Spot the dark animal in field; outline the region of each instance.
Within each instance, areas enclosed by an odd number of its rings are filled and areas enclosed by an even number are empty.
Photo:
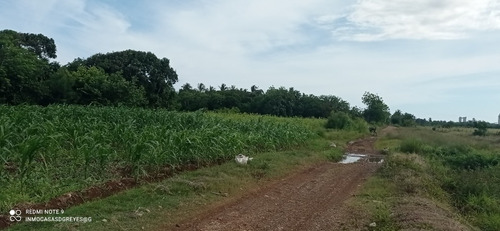
[[[369,127],[369,130],[372,135],[377,136],[377,131],[376,127]]]

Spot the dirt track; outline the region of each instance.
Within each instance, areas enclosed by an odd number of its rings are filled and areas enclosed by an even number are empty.
[[[255,192],[250,193],[235,201],[205,212],[200,216],[186,220],[173,227],[162,227],[171,230],[323,230],[358,230],[367,228],[369,221],[345,204],[346,200],[355,195],[361,185],[369,176],[373,174],[380,165],[376,163],[359,162],[353,164],[323,163],[296,174],[274,182]],[[366,154],[377,154],[373,149],[374,137],[349,143],[347,151]]]

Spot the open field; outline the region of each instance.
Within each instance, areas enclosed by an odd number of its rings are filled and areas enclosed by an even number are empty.
[[[98,200],[91,201],[65,209],[64,216],[92,217],[92,221],[87,223],[27,222],[9,227],[14,230],[123,230],[149,229],[173,225],[185,218],[190,217],[213,206],[223,203],[230,202],[239,197],[269,184],[276,180],[308,169],[318,165],[328,166],[329,172],[334,173],[338,170],[329,168],[336,165],[331,163],[326,165],[329,160],[339,160],[343,154],[342,150],[347,147],[348,141],[357,139],[365,135],[360,132],[328,130],[321,128],[326,120],[306,119],[288,119],[269,117],[242,115],[196,114],[189,113],[186,115],[233,120],[244,122],[249,122],[257,119],[264,123],[269,120],[269,126],[283,126],[288,125],[304,134],[303,138],[293,143],[288,140],[287,146],[271,147],[271,151],[263,151],[256,149],[252,152],[244,152],[256,158],[245,166],[241,166],[231,161],[208,167],[202,167],[196,171],[180,172],[169,178],[156,182],[144,184]],[[353,176],[351,180],[355,182],[363,181],[363,178]],[[333,140],[339,148],[330,147]],[[342,178],[342,175],[335,174],[336,178]],[[231,153],[228,158],[235,158]],[[364,170],[361,166],[355,169]],[[366,174],[363,170],[359,174]]]
[[[430,128],[419,127],[415,128],[392,128],[382,136],[376,145],[380,148],[389,147],[390,153],[387,162],[375,178],[371,179],[365,187],[366,204],[371,208],[381,224],[386,224],[385,228],[392,230],[418,228],[442,230],[497,230],[500,225],[500,137],[497,130],[489,129],[487,137],[478,137],[472,136],[472,129],[457,128],[441,129],[434,131]]]
[[[322,120],[306,120],[288,119],[266,116],[206,113],[182,113],[163,110],[154,110],[106,107],[58,106],[41,107],[37,106],[0,106],[0,199],[0,210],[5,211],[20,203],[34,203],[45,202],[50,199],[68,192],[81,190],[90,186],[113,180],[126,178],[145,179],[159,173],[171,173],[176,169],[189,169],[221,163],[231,159],[238,153],[254,153],[296,147],[317,134],[310,128]]]
[[[285,227],[285,219],[298,220],[303,219],[301,213],[294,213],[299,208],[308,208],[319,216],[310,216],[304,224],[289,224],[288,229],[332,227],[377,230],[424,229],[447,230],[496,230],[500,225],[500,177],[500,137],[495,130],[490,129],[487,137],[473,137],[471,129],[440,129],[435,131],[426,127],[406,128],[389,127],[382,130],[377,138],[360,139],[368,134],[354,131],[323,129],[326,120],[270,117],[240,114],[197,113],[181,113],[162,110],[63,106],[41,107],[31,106],[3,107],[0,116],[0,131],[2,148],[1,183],[8,187],[0,190],[3,211],[14,205],[46,202],[52,198],[121,179],[127,179],[141,182],[100,198],[71,205],[65,211],[65,216],[92,217],[92,223],[46,223],[27,222],[12,226],[11,230],[86,230],[189,229],[192,219],[198,220],[196,228],[211,227],[215,220],[229,229],[236,227]],[[336,163],[345,151],[355,153],[361,151],[376,154],[387,148],[385,160],[381,166],[371,167],[358,163],[347,167]],[[256,158],[245,166],[238,165],[231,160],[240,152]],[[279,203],[290,204],[289,211],[275,218],[265,213],[283,208]],[[261,226],[245,214],[257,214],[266,218],[266,226]],[[251,211],[243,204],[261,204]],[[331,218],[321,218],[322,214],[332,214]],[[274,200],[275,204],[267,206],[268,200]],[[235,214],[241,214],[232,219],[225,219]],[[303,189],[301,195],[295,188]]]
[[[103,199],[89,202],[67,209],[64,216],[77,216],[92,217],[92,222],[78,223],[25,222],[11,227],[11,230],[165,230],[175,230],[177,226],[183,227],[194,218],[201,217],[226,206],[249,203],[253,200],[261,200],[261,206],[253,206],[252,209],[265,210],[266,208],[280,210],[281,203],[288,203],[290,212],[284,215],[289,219],[300,220],[303,213],[293,211],[297,210],[302,202],[307,202],[314,213],[320,213],[327,210],[339,218],[333,224],[340,225],[351,216],[346,207],[340,214],[338,208],[344,206],[343,200],[350,198],[357,189],[359,184],[366,180],[366,176],[372,174],[376,166],[362,163],[351,165],[343,165],[329,161],[333,156],[342,155],[343,148],[347,146],[349,140],[357,140],[365,134],[339,131],[325,131],[324,137],[319,137],[310,140],[305,144],[288,151],[274,151],[253,154],[254,160],[247,165],[238,165],[233,161],[192,171],[180,173],[170,178],[157,182],[133,188]],[[281,214],[277,213],[268,217],[269,224],[286,225],[277,219],[271,219]],[[257,218],[249,221],[258,226],[261,222]],[[332,148],[330,145],[333,140],[341,148]],[[305,222],[303,227],[313,227],[313,223]],[[271,197],[275,200],[272,206],[267,202]],[[359,227],[365,227],[368,223],[354,224]],[[363,217],[363,221],[368,222],[370,217]],[[301,187],[300,193],[297,193],[296,187]],[[246,216],[242,213],[240,218],[244,220]],[[332,197],[332,193],[325,192],[331,192],[339,197]],[[290,200],[295,200],[294,204],[290,204]],[[319,204],[323,209],[316,209]],[[286,195],[293,195],[292,199]],[[248,212],[255,215],[258,213]]]

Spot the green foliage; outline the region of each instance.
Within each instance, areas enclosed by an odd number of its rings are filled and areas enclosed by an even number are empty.
[[[395,138],[402,139],[400,147],[400,151],[411,153],[418,153],[420,158],[424,158],[429,165],[424,172],[432,175],[434,182],[437,182],[441,188],[447,192],[453,205],[476,226],[483,230],[496,230],[500,221],[500,177],[500,169],[498,151],[493,143],[481,143],[481,145],[476,144],[478,138],[471,139],[470,136],[450,134],[445,135],[431,131],[425,132],[420,129],[406,129]],[[404,166],[404,168],[414,168],[410,166]]]
[[[486,136],[488,124],[484,121],[480,121],[478,122],[474,122],[473,124],[474,128],[476,128],[473,133],[474,136]]]
[[[350,124],[349,129],[353,131],[356,131],[362,134],[367,133],[368,129],[368,123],[363,119],[359,117],[351,117],[352,121]]]
[[[396,125],[400,125],[402,122],[402,116],[403,116],[401,111],[400,110],[396,110],[392,116],[391,115],[390,121],[391,119],[391,124]]]
[[[391,124],[396,125],[407,127],[416,126],[416,117],[413,115],[409,113],[405,113],[403,114],[400,110],[396,110],[390,119]]]
[[[19,104],[24,103],[43,104],[48,91],[45,82],[58,66],[56,63],[49,63],[48,58],[55,58],[55,45],[53,40],[41,35],[19,33],[9,30],[2,30],[0,34],[0,103]]]
[[[424,144],[421,140],[410,138],[411,139],[406,139],[402,141],[400,145],[399,150],[404,153],[417,153],[422,154],[424,151]]]
[[[449,156],[444,159],[446,165],[456,169],[474,170],[491,167],[493,166],[497,166],[499,162],[498,157],[489,156],[483,155],[476,153],[467,153],[458,155]]]
[[[218,110],[226,108],[238,108],[240,112],[271,115],[286,117],[306,117],[325,118],[329,116],[332,110],[347,113],[351,115],[361,116],[358,108],[349,109],[349,103],[336,96],[320,96],[308,95],[301,93],[293,88],[287,89],[283,87],[277,88],[271,87],[265,92],[256,86],[252,86],[250,91],[243,89],[239,89],[234,86],[228,87],[224,84],[220,85],[220,90],[217,90],[213,87],[207,87],[203,84],[198,84],[198,88],[193,88],[189,83],[185,83],[180,89],[176,100],[181,111],[196,111],[202,108],[209,110]]]
[[[389,115],[390,117],[389,107],[384,103],[382,98],[379,96],[375,94],[367,92],[365,92],[362,98],[362,102],[368,107],[363,111],[363,115],[366,121],[370,123],[375,123],[384,124],[389,122]]]
[[[357,117],[351,118],[347,113],[343,112],[336,112],[332,111],[330,116],[329,116],[325,125],[325,128],[334,129],[347,130],[356,131],[363,134],[367,132],[368,130],[368,124],[361,118]]]
[[[303,144],[307,140],[315,136],[315,131],[309,128],[309,124],[301,124],[304,120],[234,114],[210,113],[182,113],[163,110],[149,110],[134,108],[113,107],[53,106],[42,107],[36,106],[10,106],[0,105],[0,184],[1,210],[7,209],[19,202],[40,202],[69,191],[80,189],[99,182],[124,177],[139,177],[169,167],[174,167],[188,164],[201,166],[214,164],[233,159],[239,153],[253,153],[274,150],[279,150]],[[82,74],[86,74],[89,68],[84,68]],[[89,70],[98,74],[99,69]]]
[[[72,71],[78,71],[79,66],[93,67],[97,67],[103,70],[106,74],[110,75],[119,74],[127,81],[131,83],[137,88],[143,88],[146,93],[146,97],[149,106],[160,107],[170,107],[175,93],[173,86],[179,79],[174,69],[170,67],[170,61],[166,58],[159,59],[153,53],[140,51],[126,50],[127,51],[114,52],[103,54],[96,54],[84,60],[77,59],[67,65],[67,68]]]
[[[327,122],[325,126],[326,128],[337,129],[344,129],[348,127],[352,122],[352,121],[348,115],[344,112],[334,112],[332,111],[331,115],[328,117]]]
[[[326,150],[326,155],[327,159],[333,162],[337,162],[341,161],[344,157],[344,154],[342,150],[340,149],[331,149],[327,151]]]

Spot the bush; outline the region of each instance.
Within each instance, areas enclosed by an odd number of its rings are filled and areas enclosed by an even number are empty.
[[[476,128],[473,133],[474,136],[485,136],[487,131],[487,123],[483,121],[478,121],[480,122],[474,122],[474,125],[472,125]]]
[[[485,129],[475,129],[473,133],[474,136],[486,136],[486,134],[487,130]]]
[[[337,162],[341,161],[344,157],[342,150],[338,149],[327,150],[326,155],[327,159],[333,162]]]
[[[328,118],[327,122],[325,126],[326,128],[337,129],[344,129],[348,127],[352,122],[352,121],[348,114],[344,112],[332,112]]]
[[[456,169],[460,169],[473,170],[485,168],[498,165],[499,162],[497,158],[474,153],[472,154],[463,154],[456,156],[448,156],[445,161],[446,164]]]
[[[348,127],[349,127],[350,130],[356,131],[362,133],[364,133],[368,131],[368,124],[364,119],[360,118],[355,118],[351,120],[351,122]]]
[[[423,153],[424,147],[424,145],[422,141],[415,139],[407,139],[403,140],[399,148],[401,152],[408,153]]]

